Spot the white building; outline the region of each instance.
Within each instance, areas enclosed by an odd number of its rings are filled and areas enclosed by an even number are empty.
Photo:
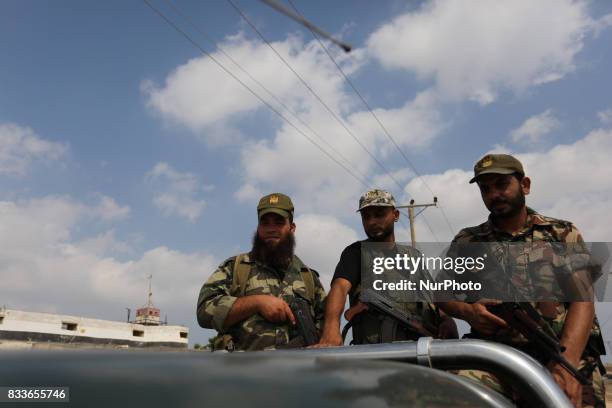
[[[113,321],[57,314],[29,312],[9,309],[0,309],[0,342],[58,343],[62,344],[91,345],[114,347],[120,346],[137,347],[163,347],[188,348],[188,328],[183,326],[157,325]]]

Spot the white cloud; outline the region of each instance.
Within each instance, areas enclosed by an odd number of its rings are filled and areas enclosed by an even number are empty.
[[[429,90],[418,93],[413,100],[406,102],[402,107],[395,109],[373,109],[376,115],[399,146],[420,147],[428,145],[445,127],[444,122],[438,109],[437,94]],[[353,113],[349,118],[349,122],[353,128],[357,130],[360,138],[374,141],[378,153],[384,158],[397,151],[393,144],[383,132],[380,126],[368,111]]]
[[[358,235],[354,230],[340,222],[339,220],[331,216],[314,214],[303,214],[295,218],[296,227],[296,253],[306,264],[319,272],[321,280],[326,290],[329,290],[331,280],[341,252],[348,245],[358,239]],[[358,213],[354,215],[358,218]]]
[[[376,176],[373,179],[372,184],[378,188],[391,191],[397,189],[396,181],[400,183],[404,183],[406,182],[415,175],[413,171],[408,168],[404,168],[389,174],[384,174]]]
[[[553,115],[551,110],[549,109],[541,113],[530,117],[523,122],[523,124],[510,132],[510,137],[513,142],[522,142],[535,143],[539,141],[541,137],[559,128],[561,124],[559,120]]]
[[[457,231],[451,231],[445,221],[440,208],[429,208],[424,213],[437,238],[441,241],[449,242],[460,227],[475,225],[486,219],[486,208],[480,204],[480,195],[477,188],[467,183],[473,176],[471,172],[458,169],[450,169],[440,174],[424,175],[420,178],[411,180],[407,185],[402,202],[413,198],[417,202],[430,202],[432,198],[430,192],[425,183],[437,194],[439,206],[443,208],[453,227]],[[435,242],[435,239],[420,215],[416,220],[416,236],[418,242]]]
[[[63,144],[46,140],[40,137],[30,128],[11,123],[0,123],[0,175],[4,174],[22,176],[26,174],[34,161],[38,160],[43,161],[48,161],[57,160],[65,155],[68,150],[67,146]]]
[[[596,129],[572,144],[558,145],[546,152],[536,153],[516,154],[517,158],[522,161],[527,174],[532,178],[532,192],[527,198],[527,204],[546,215],[573,221],[582,232],[586,240],[610,242],[612,235],[607,227],[612,223],[612,216],[609,211],[612,206],[612,183],[609,177],[612,172],[612,162],[608,159],[612,153],[612,130]],[[439,195],[439,199],[456,229],[479,224],[487,218],[487,211],[482,203],[477,187],[467,183],[472,176],[472,172],[459,169],[450,169],[441,174],[427,175],[423,177],[435,192]],[[440,240],[448,240],[452,236],[441,215],[428,210],[429,219]],[[413,179],[406,189],[407,197],[428,199],[429,192],[418,179]],[[417,223],[417,234],[422,242],[430,242],[434,239],[420,219]]]
[[[76,244],[81,249],[101,257],[107,256],[111,256],[114,254],[131,254],[134,250],[128,243],[121,241],[116,238],[115,230],[111,229],[96,236],[87,238]]]
[[[129,207],[119,207],[111,197],[101,196],[100,204],[88,205],[75,201],[69,197],[63,196],[47,196],[47,197],[16,201],[0,201],[0,216],[2,220],[0,224],[0,245],[4,248],[17,248],[27,245],[34,247],[33,253],[43,254],[56,249],[47,245],[51,242],[57,243],[71,239],[71,231],[79,220],[96,220],[109,221],[123,218],[129,211]]]
[[[3,303],[10,308],[61,313],[117,320],[125,319],[125,307],[140,307],[145,303],[147,287],[146,275],[153,274],[154,303],[169,315],[170,323],[188,325],[193,331],[197,326],[195,319],[195,304],[200,287],[217,266],[217,259],[205,253],[184,253],[161,246],[122,262],[112,258],[109,254],[131,251],[128,246],[117,239],[113,230],[77,241],[73,240],[72,235],[90,215],[85,206],[66,197],[46,197],[16,202],[8,201],[0,202],[0,291]],[[204,332],[198,329],[196,335],[202,336]]]
[[[302,117],[316,129],[326,129],[322,133],[327,141],[341,156],[332,152],[333,156],[349,168],[352,175],[328,158],[302,136],[289,126],[283,125],[273,140],[262,140],[245,144],[242,149],[243,184],[237,196],[251,198],[248,193],[255,191],[278,190],[294,193],[297,202],[301,203],[308,212],[332,211],[337,216],[353,209],[355,198],[360,196],[363,191],[379,183],[392,189],[400,188],[394,182],[403,183],[408,175],[404,167],[397,169],[390,165],[389,156],[398,154],[369,112],[357,112],[348,116],[347,124],[362,145],[377,158],[391,175],[385,174],[378,164],[337,122],[330,118],[320,107],[314,105]],[[435,97],[428,92],[422,92],[399,109],[375,110],[378,116],[400,146],[418,148],[426,145],[443,130],[444,126],[437,110]],[[329,199],[332,195],[336,204],[332,209],[329,205]],[[358,180],[366,180],[367,186]]]
[[[146,174],[146,178],[149,182],[157,187],[153,200],[154,205],[166,215],[176,215],[187,219],[192,222],[198,219],[201,215],[207,203],[198,197],[199,193],[211,191],[215,186],[201,184],[198,179],[194,174],[186,172],[183,173],[176,170],[167,163],[159,162]]]
[[[598,112],[598,114],[597,115],[601,123],[605,125],[612,124],[612,108],[609,108],[609,109]]]
[[[595,28],[596,23],[587,15],[587,2],[567,0],[492,2],[485,0],[474,0],[459,2],[448,0],[432,0],[422,5],[418,10],[401,15],[381,27],[368,38],[368,50],[385,67],[391,69],[404,69],[415,73],[423,79],[433,79],[441,96],[453,100],[471,99],[483,104],[490,103],[496,99],[499,92],[506,89],[516,92],[520,92],[532,85],[558,80],[575,69],[574,57],[582,49],[584,36]]]
[[[246,113],[252,112],[263,106],[259,100],[206,56],[202,56],[191,60],[178,68],[167,77],[164,86],[160,87],[148,81],[143,82],[142,89],[148,98],[148,105],[164,117],[185,125],[197,132],[215,126],[220,126],[231,117],[235,118]],[[308,92],[265,43],[246,39],[243,33],[229,37],[219,45],[250,74],[281,100],[296,110],[302,110],[302,104],[312,98]],[[284,41],[271,43],[316,91],[323,99],[333,106],[339,106],[346,102],[338,99],[337,86],[342,81],[336,74],[335,67],[315,41],[305,44],[298,37],[289,37]],[[213,53],[214,58],[221,62],[242,81],[273,104],[277,105],[262,89],[229,61],[220,51]],[[349,75],[360,63],[362,51],[357,50],[350,60],[339,53],[337,58]]]
[[[100,218],[105,221],[126,219],[125,218],[129,216],[130,210],[129,206],[121,206],[112,198],[101,194],[97,194],[99,199],[99,203],[92,207],[87,210],[93,217]]]
[[[336,164],[290,125],[284,122],[270,122],[278,129],[272,134],[250,134],[248,139],[242,142],[239,161],[242,184],[234,194],[240,201],[251,200],[269,191],[281,191],[291,194],[302,210],[318,212],[329,209],[329,197],[335,197],[337,215],[353,207],[352,203],[367,187],[361,182],[365,179],[386,183],[391,176],[378,176],[385,173],[359,143],[379,159],[385,160],[398,153],[369,112],[361,110],[361,103],[346,87],[334,64],[315,41],[305,43],[294,36],[272,44],[337,115],[341,117],[358,141],[354,139],[304,87],[264,43],[250,40],[239,34],[228,39],[220,45],[237,60],[256,78],[299,114],[300,122],[285,112],[293,123],[343,165]],[[163,87],[148,86],[149,105],[163,116],[188,126],[198,135],[203,135],[208,142],[216,138],[210,128],[235,126],[246,115],[264,106],[255,99],[248,97],[236,82],[204,57],[192,60],[169,75]],[[401,148],[424,148],[445,128],[438,107],[438,101],[434,92],[424,91],[397,108],[374,110]],[[365,63],[365,50],[354,50],[350,59],[332,47],[336,59],[349,76]],[[159,196],[157,206],[173,207],[177,204],[171,196]],[[405,172],[386,163],[387,170],[405,180]],[[237,74],[261,94],[267,97],[265,92],[237,70]],[[227,63],[218,51],[214,56]],[[315,131],[320,138],[305,127],[302,122]]]

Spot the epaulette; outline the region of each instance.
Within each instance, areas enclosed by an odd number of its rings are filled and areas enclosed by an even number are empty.
[[[235,262],[236,258],[240,255],[236,255],[228,258],[222,262],[222,266],[226,267],[230,264]],[[243,254],[241,258],[241,263],[252,263],[252,262],[249,257],[248,254]]]
[[[549,223],[554,226],[555,225],[560,225],[564,227],[574,227],[573,223],[570,221],[555,218],[542,215],[539,216],[544,219],[547,223]]]
[[[320,274],[315,270],[306,266],[307,265],[302,265],[301,270],[302,271],[310,271],[318,277],[320,277]]]

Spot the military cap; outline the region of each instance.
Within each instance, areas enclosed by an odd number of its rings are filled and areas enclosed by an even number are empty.
[[[474,183],[480,175],[489,174],[509,174],[518,173],[524,176],[525,174],[521,162],[513,156],[506,154],[487,154],[476,163],[474,167],[474,176],[468,183]]]
[[[293,204],[291,200],[287,195],[280,193],[273,193],[265,196],[261,198],[257,207],[258,217],[259,218],[268,213],[275,213],[285,218],[290,218],[288,217],[293,216],[294,208]]]
[[[357,211],[358,212],[367,207],[372,206],[380,206],[395,207],[396,203],[394,198],[392,194],[386,191],[378,189],[374,189],[369,191],[362,195],[359,201],[359,207]]]

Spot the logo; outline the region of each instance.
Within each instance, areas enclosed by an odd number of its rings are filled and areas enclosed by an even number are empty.
[[[269,204],[274,204],[272,205],[278,204],[279,198],[278,196],[274,195],[275,196],[271,196],[269,200]]]
[[[379,193],[379,191],[377,190],[371,190],[366,193],[366,197],[365,198],[369,200],[370,199],[374,199],[378,197]]]
[[[483,159],[481,163],[481,167],[484,168],[490,167],[493,163],[493,162],[492,158],[488,157],[487,157]]]

